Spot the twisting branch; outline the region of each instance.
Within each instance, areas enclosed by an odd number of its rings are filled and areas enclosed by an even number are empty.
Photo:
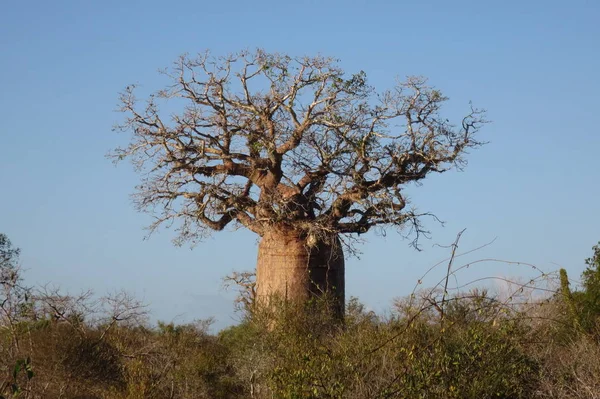
[[[236,222],[260,235],[273,224],[284,224],[300,231],[349,234],[368,232],[372,227],[410,224],[419,230],[418,215],[407,207],[408,201],[403,190],[408,183],[421,181],[430,174],[463,167],[467,151],[482,144],[475,136],[485,121],[481,110],[472,108],[456,127],[441,115],[442,104],[448,99],[420,77],[411,77],[390,90],[378,93],[368,84],[365,72],[347,75],[334,59],[323,57],[295,57],[258,50],[254,52],[243,51],[228,57],[212,57],[207,53],[194,57],[182,56],[164,74],[172,81],[168,87],[152,94],[143,105],[134,97],[135,86],[128,86],[119,99],[126,119],[115,129],[129,132],[132,138],[127,146],[115,150],[111,155],[116,161],[129,158],[143,175],[134,199],[139,209],[157,214],[156,222],[151,228],[177,221],[181,241],[196,240]],[[179,112],[169,116],[161,109],[168,99],[183,105]]]
[[[462,235],[466,229],[464,229],[458,233],[456,239],[452,245],[452,249],[450,258],[448,262],[448,265],[444,283],[442,298],[441,302],[440,311],[441,315],[440,316],[442,324],[445,318],[444,312],[444,308],[446,300],[446,297],[448,293],[448,285],[449,279],[451,275],[452,266],[456,253],[457,248],[458,250],[458,243]]]

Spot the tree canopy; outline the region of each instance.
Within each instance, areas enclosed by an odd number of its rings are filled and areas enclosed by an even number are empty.
[[[184,55],[163,72],[171,81],[167,87],[152,94],[143,102],[137,101],[135,85],[127,87],[120,97],[121,109],[127,117],[116,128],[133,134],[129,144],[111,153],[116,160],[131,158],[143,176],[134,198],[139,209],[155,212],[156,219],[151,229],[176,222],[180,241],[196,240],[233,222],[261,235],[275,224],[314,235],[364,233],[376,226],[402,226],[408,223],[420,232],[418,214],[409,207],[404,188],[409,182],[419,182],[432,172],[440,173],[464,165],[467,150],[482,145],[475,136],[484,121],[482,110],[471,108],[459,123],[453,124],[439,112],[447,98],[420,77],[411,77],[387,90],[378,92],[368,84],[365,72],[346,74],[335,59],[320,56],[296,57],[258,50],[254,52],[243,51],[227,57],[212,57],[208,52],[194,57]],[[165,108],[179,110],[172,113],[164,112]]]
[[[12,270],[18,267],[18,260],[20,253],[20,249],[13,247],[12,243],[8,237],[4,234],[0,232],[0,268],[3,270]]]

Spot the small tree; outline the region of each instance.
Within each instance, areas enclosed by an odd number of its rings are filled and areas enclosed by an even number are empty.
[[[579,293],[579,297],[582,307],[582,315],[584,326],[589,330],[593,330],[598,328],[597,323],[600,316],[600,242],[592,248],[593,252],[592,257],[586,259],[585,262],[587,266],[582,275],[583,292]]]
[[[19,346],[19,337],[16,330],[17,324],[22,321],[28,319],[32,312],[31,289],[23,285],[20,266],[19,263],[20,249],[13,246],[9,238],[4,234],[0,233],[0,328],[7,328],[10,332],[14,353],[18,352]]]
[[[416,240],[422,231],[418,214],[409,207],[404,189],[410,182],[419,182],[431,173],[439,173],[464,165],[466,151],[482,144],[474,138],[483,121],[481,111],[473,108],[456,127],[440,114],[441,105],[447,100],[439,91],[428,86],[423,78],[414,77],[378,94],[368,85],[365,72],[347,76],[334,59],[322,57],[295,57],[258,50],[220,58],[202,54],[195,58],[183,56],[164,72],[172,84],[153,94],[141,106],[134,95],[135,86],[128,86],[121,96],[121,109],[127,117],[117,128],[131,133],[130,144],[111,153],[117,161],[129,157],[143,176],[134,199],[139,209],[153,212],[157,217],[150,229],[177,221],[178,243],[198,240],[231,224],[247,228],[260,236],[257,270],[257,293],[259,298],[277,293],[289,298],[302,298],[325,291],[334,292],[343,305],[344,291],[344,257],[340,238],[366,232],[375,227],[410,226]],[[180,113],[167,113],[161,110],[169,99],[174,107],[181,105]]]
[[[587,266],[582,275],[583,285],[586,293],[590,296],[590,300],[595,303],[599,311],[600,309],[600,242],[592,248],[594,252],[592,257],[586,259],[585,262]]]

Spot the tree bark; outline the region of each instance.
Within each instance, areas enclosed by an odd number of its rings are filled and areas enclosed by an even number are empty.
[[[343,314],[345,295],[345,284],[344,255],[340,240],[336,234],[327,238],[317,239],[292,229],[281,227],[268,229],[263,235],[259,246],[256,279],[256,288],[257,300],[263,303],[275,295],[286,300],[299,301],[304,301],[312,297],[318,297],[324,294],[331,295],[335,302],[334,307],[336,312]]]

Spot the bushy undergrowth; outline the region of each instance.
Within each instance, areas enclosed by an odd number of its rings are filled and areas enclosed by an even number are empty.
[[[18,327],[18,348],[13,345],[10,329],[2,329],[1,375],[5,378],[4,395],[34,398],[355,398],[527,398],[535,397],[564,398],[593,397],[600,389],[599,343],[595,335],[576,331],[567,321],[556,327],[557,320],[538,322],[547,313],[566,319],[562,303],[554,301],[539,306],[539,313],[505,315],[489,303],[482,313],[472,298],[455,300],[443,317],[433,311],[407,314],[402,310],[385,319],[367,311],[355,299],[349,303],[344,321],[335,320],[320,303],[310,304],[310,312],[288,304],[277,307],[276,320],[270,308],[268,317],[257,315],[214,335],[208,333],[208,323],[182,325],[160,324],[155,327],[116,324],[107,331],[104,326],[78,326],[51,319],[23,322]],[[23,366],[15,373],[15,365],[28,357],[33,376],[29,378]]]
[[[546,298],[516,302],[514,296],[503,301],[483,291],[450,294],[434,290],[398,300],[389,316],[384,317],[367,310],[355,297],[348,301],[343,320],[333,314],[326,298],[300,305],[273,300],[269,306],[248,306],[243,321],[216,334],[209,333],[209,321],[180,325],[159,323],[150,327],[141,317],[139,305],[126,296],[114,296],[97,302],[87,295],[72,297],[21,289],[18,269],[11,265],[5,272],[2,288],[3,311],[0,335],[0,397],[9,398],[288,398],[589,398],[600,397],[600,333],[594,299],[581,293],[565,294],[563,285]]]

